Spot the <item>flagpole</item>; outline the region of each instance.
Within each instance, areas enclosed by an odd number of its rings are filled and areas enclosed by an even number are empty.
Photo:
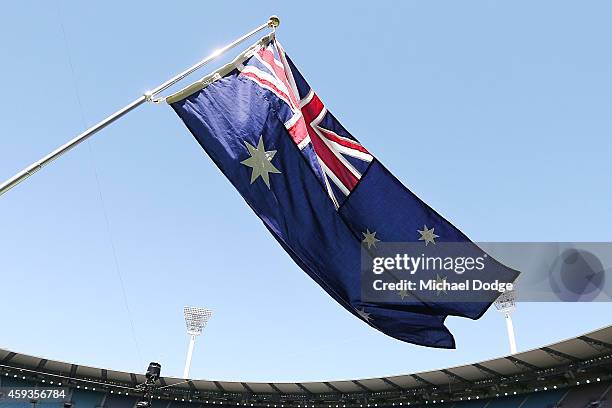
[[[81,133],[71,140],[37,161],[33,163],[9,179],[0,184],[0,196],[31,176],[42,168],[98,132],[127,114],[144,103],[152,101],[154,97],[199,69],[214,59],[238,45],[258,32],[266,28],[270,28],[274,29],[279,26],[281,20],[276,16],[271,16],[266,23],[261,25],[222,48],[215,51],[210,55],[151,90],[136,99],[127,105]]]

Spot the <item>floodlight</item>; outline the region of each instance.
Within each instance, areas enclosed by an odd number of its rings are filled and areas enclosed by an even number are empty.
[[[204,308],[185,306],[184,309],[184,315],[187,329],[187,333],[191,336],[185,365],[183,378],[188,378],[195,341],[196,337],[201,334],[204,327],[212,316],[212,310]]]
[[[494,304],[496,308],[499,312],[504,314],[507,330],[510,347],[511,354],[515,354],[517,351],[516,343],[515,334],[512,321],[511,314],[516,308],[516,293],[513,289],[502,293],[497,299]]]
[[[185,306],[184,311],[185,320],[188,334],[198,336],[196,335],[200,335],[203,329],[206,325],[208,321],[212,316],[212,310],[208,309],[195,307]]]
[[[495,302],[495,306],[497,310],[503,313],[512,312],[516,307],[516,294],[514,290],[504,292],[499,296]]]

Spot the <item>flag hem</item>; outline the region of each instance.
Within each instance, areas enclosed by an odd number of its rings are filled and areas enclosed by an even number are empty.
[[[242,52],[230,62],[226,64],[214,71],[206,75],[197,81],[166,97],[165,100],[167,104],[171,104],[180,101],[205,88],[217,80],[221,79],[235,69],[241,64],[255,53],[257,49],[267,44],[274,39],[274,32],[273,32],[263,37]]]

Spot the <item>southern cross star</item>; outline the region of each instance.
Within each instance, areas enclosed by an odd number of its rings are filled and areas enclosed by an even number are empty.
[[[362,232],[364,239],[361,241],[366,244],[369,250],[372,246],[376,247],[376,243],[381,241],[380,240],[376,238],[376,232],[370,232],[367,228],[366,232]]]
[[[434,233],[434,228],[428,229],[426,225],[424,225],[423,230],[417,230],[420,234],[419,240],[421,241],[425,241],[426,246],[430,243],[436,244],[435,239],[439,237],[439,236]]]
[[[276,150],[266,151],[263,141],[263,137],[261,135],[256,148],[249,143],[245,141],[245,144],[251,157],[241,161],[241,164],[252,168],[251,179],[251,185],[260,176],[270,190],[270,184],[269,173],[274,173],[276,174],[281,173],[271,162],[277,151]]]
[[[442,292],[446,294],[447,292],[445,287],[444,286],[446,283],[446,277],[443,278],[438,275],[437,274],[436,281],[437,291],[436,295],[439,296]]]
[[[369,323],[372,318],[370,316],[371,314],[367,312],[362,308],[357,310],[358,315],[368,322]]]

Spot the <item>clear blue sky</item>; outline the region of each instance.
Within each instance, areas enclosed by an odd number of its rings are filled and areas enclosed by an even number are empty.
[[[4,179],[168,77],[277,13],[283,21],[277,36],[334,115],[407,185],[476,241],[612,241],[612,190],[610,184],[612,145],[612,56],[609,51],[612,6],[609,2],[497,1],[253,2],[75,2],[59,1],[6,2],[0,13],[2,97],[0,101],[0,178]],[[211,307],[216,313],[196,347],[192,371],[193,377],[227,380],[304,381],[399,374],[493,358],[508,351],[503,318],[492,310],[479,321],[449,318],[459,348],[451,352],[404,344],[378,333],[342,309],[293,264],[199,147],[169,107],[147,105],[94,137],[0,199],[1,232],[0,347],[49,358],[128,371],[142,371],[150,360],[160,360],[165,375],[181,375],[187,343],[182,313],[185,304]],[[514,317],[520,350],[538,346],[610,324],[611,304],[539,304],[520,304]],[[122,277],[134,332],[126,308],[118,274]]]

